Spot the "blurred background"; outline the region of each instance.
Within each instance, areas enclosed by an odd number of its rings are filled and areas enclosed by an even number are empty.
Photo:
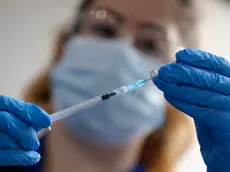
[[[0,82],[0,93],[18,98],[20,98],[23,86],[38,72],[44,68],[49,62],[52,51],[51,47],[58,27],[70,17],[76,6],[76,0],[0,0]],[[216,1],[207,0],[202,1],[201,32],[201,44],[202,48],[225,57],[230,57],[229,37],[230,25],[229,19],[230,17],[230,4],[226,1]],[[183,156],[178,164],[177,171],[180,172],[205,172],[205,167],[199,152],[199,148],[196,139],[193,144]]]

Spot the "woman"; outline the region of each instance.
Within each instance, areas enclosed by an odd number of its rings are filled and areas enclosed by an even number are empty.
[[[134,47],[149,56],[153,56],[154,64],[158,62],[162,64],[172,60],[174,49],[173,45],[178,45],[177,40],[182,45],[188,47],[196,47],[197,45],[195,6],[194,2],[187,0],[177,0],[173,1],[167,0],[144,0],[140,1],[136,0],[84,0],[79,9],[79,15],[74,21],[71,31],[67,30],[61,31],[57,40],[55,48],[54,59],[49,69],[32,83],[26,90],[25,101],[31,102],[40,106],[50,113],[55,111],[64,107],[57,107],[53,96],[56,94],[53,90],[57,81],[53,81],[53,77],[62,73],[54,71],[56,66],[60,65],[60,60],[68,56],[66,50],[71,39],[77,35],[91,40],[96,41],[100,39],[112,40],[120,38],[131,38]],[[150,133],[145,131],[141,134],[136,133],[135,137],[129,137],[129,141],[124,144],[116,144],[112,146],[104,145],[93,141],[89,141],[83,136],[72,137],[72,129],[68,129],[61,123],[55,123],[52,127],[52,131],[41,144],[45,144],[45,149],[39,166],[39,170],[52,172],[71,171],[77,170],[87,172],[99,172],[117,171],[129,171],[133,169],[136,163],[144,167],[145,170],[151,172],[155,171],[162,172],[167,172],[171,171],[178,158],[190,144],[192,132],[189,119],[171,106],[167,104],[166,109],[159,117],[161,121],[157,127],[153,128]],[[82,63],[79,55],[80,53],[76,53],[76,63]],[[79,51],[83,48],[87,48],[90,53],[90,44],[85,44]],[[110,87],[107,86],[101,90],[109,91]],[[93,89],[100,93],[98,86],[91,89]],[[107,83],[112,82],[111,77],[108,77]],[[33,171],[37,166],[31,167]],[[114,64],[116,68],[121,66]],[[79,97],[81,93],[76,92]],[[88,68],[95,67],[89,65]],[[68,125],[72,125],[70,120]],[[103,130],[109,130],[107,127]],[[113,84],[113,88],[117,87]],[[76,80],[79,79],[76,75]],[[126,80],[127,84],[130,81]]]

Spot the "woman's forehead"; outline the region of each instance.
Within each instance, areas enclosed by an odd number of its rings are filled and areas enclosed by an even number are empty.
[[[161,25],[164,25],[172,20],[173,12],[174,12],[175,0],[94,0],[93,6],[99,7],[103,7],[111,9],[116,12],[120,14],[124,17],[126,21],[131,22],[138,24],[138,22],[151,23],[155,24],[158,23]]]

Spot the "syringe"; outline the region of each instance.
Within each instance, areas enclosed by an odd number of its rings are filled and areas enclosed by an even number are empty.
[[[157,73],[157,70],[152,70],[150,73],[151,78],[143,80],[139,80],[133,83],[129,84],[125,86],[120,87],[110,92],[108,92],[100,96],[97,96],[93,98],[81,103],[68,108],[62,110],[54,113],[50,115],[51,120],[51,124],[52,123],[56,121],[67,117],[75,114],[85,109],[91,108],[92,107],[103,101],[110,99],[110,98],[126,94],[126,93],[131,92],[136,89],[142,86],[147,82],[153,78]],[[43,137],[51,128],[49,127],[48,129],[44,129],[42,130],[37,134],[39,139],[40,138]]]

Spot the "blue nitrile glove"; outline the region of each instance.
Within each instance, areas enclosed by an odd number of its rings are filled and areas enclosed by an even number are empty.
[[[33,165],[40,161],[40,155],[36,151],[39,146],[39,141],[36,134],[36,130],[43,128],[49,127],[51,123],[48,114],[38,107],[38,106],[20,101],[14,99],[6,96],[0,96],[0,166],[20,166]]]
[[[225,59],[200,50],[188,49],[180,51],[176,54],[176,59],[179,64],[173,63],[165,65],[159,70],[159,74],[154,78],[154,82],[160,90],[164,91],[164,95],[168,102],[178,109],[189,115],[194,119],[196,127],[198,139],[200,144],[200,150],[203,157],[204,161],[207,166],[208,172],[230,172],[230,63]]]

